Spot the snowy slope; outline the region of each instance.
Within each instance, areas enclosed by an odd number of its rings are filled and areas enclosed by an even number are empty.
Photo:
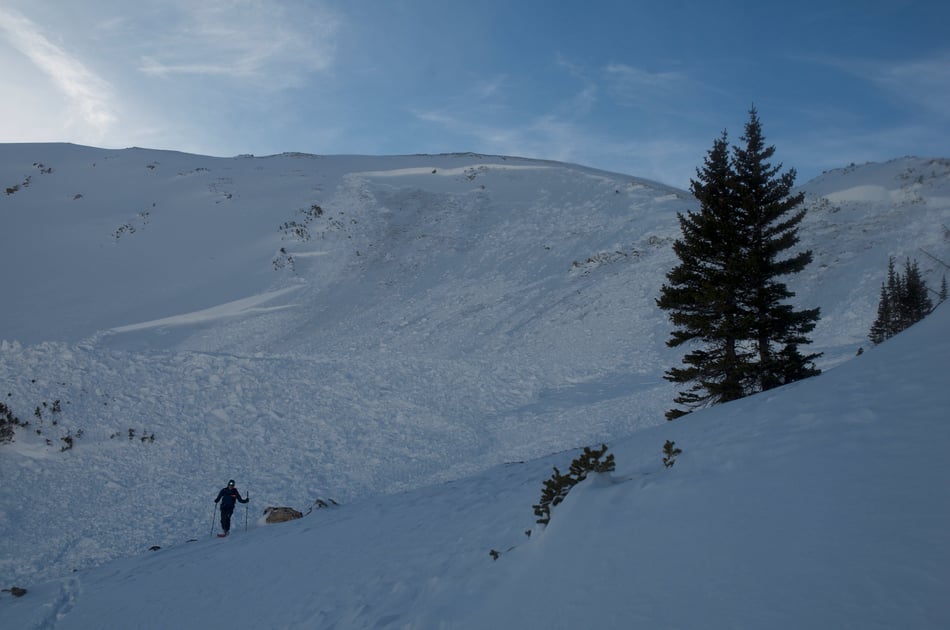
[[[653,425],[666,432],[662,416],[674,393],[661,374],[680,357],[664,346],[670,328],[653,301],[674,259],[669,245],[678,233],[675,213],[696,207],[687,193],[635,178],[558,163],[471,154],[393,157],[288,155],[223,159],[138,149],[111,151],[68,145],[0,145],[0,184],[17,190],[0,197],[0,244],[11,263],[0,268],[8,308],[0,312],[0,395],[30,426],[0,448],[0,535],[11,542],[0,556],[0,586],[35,583],[118,558],[208,535],[212,497],[230,476],[252,492],[254,516],[267,504],[305,508],[318,497],[335,497],[352,513],[390,494],[410,491],[586,444],[618,441]],[[950,259],[950,161],[909,158],[830,172],[804,186],[810,210],[800,236],[816,262],[790,283],[802,306],[823,308],[814,348],[825,352],[824,368],[851,359],[866,341],[888,255],[917,257],[931,286],[939,286],[941,268],[921,251]],[[535,501],[541,479],[532,471],[518,505]]]
[[[950,396],[944,382],[950,354],[950,310],[944,307],[919,325],[850,362],[811,380],[704,411],[612,443],[618,469],[583,482],[555,509],[547,530],[535,526],[530,508],[553,464],[564,469],[575,453],[560,453],[541,460],[500,466],[461,480],[315,512],[299,521],[239,531],[226,540],[208,538],[120,560],[35,586],[21,599],[1,598],[0,606],[7,628],[198,628],[224,626],[238,628],[630,628],[945,628],[950,622],[946,593],[950,585],[950,546],[945,535],[950,522],[950,471],[941,453],[950,447],[950,427],[945,418]],[[661,466],[661,445],[670,438],[683,450],[672,469]]]
[[[883,164],[872,163],[830,171],[803,186],[809,211],[803,224],[801,244],[814,251],[814,263],[803,273],[806,286],[797,286],[804,303],[822,306],[822,319],[813,336],[814,344],[828,349],[826,359],[833,362],[846,356],[831,349],[849,347],[850,342],[866,343],[866,339],[852,334],[866,331],[875,316],[888,255],[894,256],[901,270],[906,256],[917,260],[930,288],[937,290],[949,262],[950,220],[946,210],[950,205],[950,160],[903,158]]]

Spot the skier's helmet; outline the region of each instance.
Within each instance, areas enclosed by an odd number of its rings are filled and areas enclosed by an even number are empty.
[[[232,479],[228,481],[228,486],[233,486],[235,485],[235,481]]]

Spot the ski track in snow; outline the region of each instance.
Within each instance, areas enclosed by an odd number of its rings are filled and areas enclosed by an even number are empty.
[[[262,313],[291,307],[286,305],[268,308],[260,306],[271,300],[300,287],[290,287],[284,289],[242,299],[211,308],[189,313],[136,324],[131,324],[110,329],[105,334],[118,334],[168,326],[181,326],[205,323],[224,318],[250,314]]]

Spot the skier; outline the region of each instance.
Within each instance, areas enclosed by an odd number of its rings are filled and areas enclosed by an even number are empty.
[[[221,489],[217,497],[214,501],[216,504],[220,502],[220,520],[223,533],[218,536],[223,537],[229,534],[231,518],[235,505],[235,500],[245,504],[249,502],[249,496],[243,499],[235,486],[235,482],[232,478],[228,483],[227,487]]]

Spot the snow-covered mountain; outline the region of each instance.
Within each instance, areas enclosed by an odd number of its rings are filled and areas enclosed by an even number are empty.
[[[0,146],[0,238],[5,308],[0,311],[0,396],[28,425],[0,449],[0,587],[31,586],[28,597],[0,599],[0,614],[33,626],[104,627],[149,621],[157,627],[198,627],[216,620],[226,600],[242,601],[234,620],[244,627],[518,627],[575,625],[599,607],[612,628],[628,617],[649,626],[694,627],[718,612],[723,627],[810,625],[869,627],[845,615],[897,610],[879,599],[902,579],[920,623],[950,618],[933,592],[946,589],[948,546],[933,535],[948,526],[947,511],[921,502],[946,490],[947,466],[912,449],[944,445],[947,318],[939,309],[923,332],[907,333],[853,361],[873,319],[888,256],[917,258],[929,286],[938,288],[950,250],[950,160],[908,158],[832,171],[804,185],[809,212],[799,235],[816,261],[789,282],[799,306],[823,309],[812,348],[823,352],[824,376],[668,423],[662,419],[675,391],[661,376],[680,356],[665,347],[670,327],[653,302],[674,258],[677,213],[697,207],[690,194],[641,179],[560,163],[473,154],[386,157],[285,155],[223,159],[139,149],[117,151],[43,144]],[[567,467],[574,447],[604,442],[617,454],[618,473],[580,485],[541,536],[524,537],[549,466]],[[209,542],[214,495],[229,477],[252,496],[248,535]],[[290,524],[256,527],[264,505],[308,506],[323,496],[343,504]],[[684,446],[680,463],[663,471],[658,452],[666,438]],[[834,604],[820,586],[839,587],[852,584]],[[885,542],[894,550],[862,555],[862,546]],[[893,559],[927,550],[920,566]],[[492,563],[488,550],[518,547]],[[744,609],[744,588],[760,601]],[[567,571],[587,571],[579,584]]]

